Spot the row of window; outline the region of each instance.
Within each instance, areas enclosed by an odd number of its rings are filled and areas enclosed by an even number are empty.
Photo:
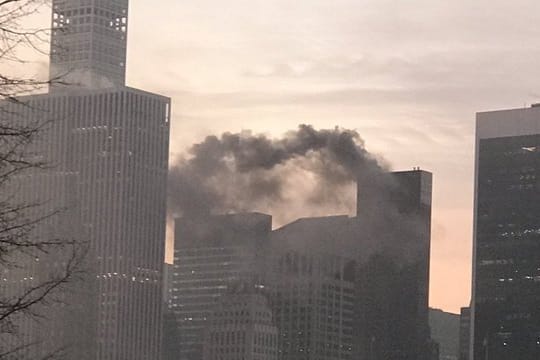
[[[69,10],[61,11],[57,9],[53,12],[53,19],[58,19],[75,16],[81,16],[93,14],[99,16],[110,18],[114,18],[121,17],[126,20],[125,14],[126,16],[127,10],[123,9],[116,12],[111,12],[107,10],[103,9],[88,7],[83,8],[77,8]]]

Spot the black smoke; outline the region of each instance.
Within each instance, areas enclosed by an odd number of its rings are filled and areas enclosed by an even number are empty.
[[[175,216],[198,216],[207,214],[246,211],[266,211],[273,214],[285,213],[299,204],[308,209],[307,214],[295,214],[301,216],[314,214],[309,208],[324,208],[332,205],[336,208],[354,208],[355,196],[350,191],[358,179],[366,206],[381,200],[376,196],[392,181],[387,175],[388,171],[377,158],[368,152],[361,137],[356,131],[341,128],[317,130],[309,125],[300,125],[297,130],[289,132],[277,139],[247,131],[239,133],[225,133],[220,136],[208,136],[203,142],[193,145],[184,157],[178,159],[170,171],[169,180],[169,204],[171,213]],[[348,191],[346,196],[341,195],[346,187]]]

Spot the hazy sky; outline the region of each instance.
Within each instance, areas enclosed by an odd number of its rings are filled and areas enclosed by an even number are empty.
[[[476,111],[522,106],[540,100],[540,28],[538,21],[540,2],[533,0],[451,0],[294,0],[196,0],[132,0],[130,10],[128,85],[171,96],[173,100],[171,151],[174,156],[206,134],[249,129],[277,136],[301,123],[309,123],[318,128],[344,127],[358,130],[371,151],[383,157],[397,170],[419,166],[434,173],[433,239],[432,244],[431,305],[456,312],[469,302],[470,290],[474,118]],[[37,21],[47,25],[49,15],[44,13]]]

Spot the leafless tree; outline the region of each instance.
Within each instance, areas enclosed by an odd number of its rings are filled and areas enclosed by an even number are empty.
[[[27,191],[22,184],[26,179],[48,169],[41,157],[32,155],[29,151],[34,141],[40,134],[48,121],[19,121],[16,112],[30,105],[25,102],[24,96],[42,89],[50,85],[51,79],[38,79],[32,76],[16,75],[10,72],[10,68],[27,66],[28,63],[21,54],[30,49],[33,53],[43,54],[47,46],[49,35],[48,29],[37,29],[29,28],[25,25],[28,18],[40,11],[48,8],[48,0],[0,0],[0,360],[24,358],[22,354],[34,344],[21,337],[20,343],[2,342],[2,336],[8,335],[12,338],[17,338],[20,330],[16,321],[23,317],[34,318],[42,316],[38,310],[62,299],[61,293],[68,282],[79,276],[81,260],[84,255],[84,247],[77,241],[52,233],[48,236],[43,236],[45,232],[36,230],[49,226],[55,226],[57,217],[62,215],[63,209],[53,209],[41,203],[32,201],[29,196],[21,196],[21,192]],[[56,267],[49,269],[46,274],[35,279],[32,271],[25,275],[29,265],[35,267],[34,262],[52,257],[63,260],[57,262]],[[11,287],[16,286],[19,291],[9,291]]]
[[[49,0],[0,0],[0,63],[5,66],[24,66],[29,61],[20,54],[28,49],[33,50],[29,53],[36,53],[45,54],[48,49],[49,29],[45,29],[41,28],[37,29],[26,26],[26,23],[30,17],[48,6]],[[0,99],[7,99],[16,100],[18,96],[24,95],[42,88],[49,84],[49,79],[39,79],[29,76],[17,76],[0,73]]]

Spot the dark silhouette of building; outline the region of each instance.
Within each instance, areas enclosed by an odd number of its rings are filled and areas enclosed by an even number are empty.
[[[439,344],[440,360],[458,360],[459,339],[460,329],[460,315],[443,311],[439,309],[430,309],[429,316],[431,335],[432,339]]]
[[[540,358],[540,192],[539,188],[540,170],[540,106],[534,105],[530,108],[477,113],[476,144],[475,208],[473,267],[472,334],[473,360],[531,360]]]
[[[180,360],[180,334],[178,329],[176,316],[172,310],[164,303],[163,310],[163,319],[162,344],[161,348],[162,354],[161,360]]]
[[[272,296],[272,304],[280,334],[280,359],[338,359],[433,360],[439,357],[439,346],[431,339],[428,313],[430,236],[431,216],[431,173],[415,170],[383,175],[385,187],[381,199],[370,199],[367,206],[359,199],[358,217],[336,216],[301,219],[272,232],[272,271],[268,272],[276,278],[268,283]]]
[[[461,308],[460,319],[459,345],[459,360],[469,360],[470,356],[471,322],[470,306]]]
[[[437,356],[436,346],[431,339],[429,325],[429,275],[430,253],[431,203],[432,173],[416,170],[391,173],[394,182],[389,184],[387,198],[380,201],[390,204],[384,207],[384,211],[398,211],[397,223],[387,225],[393,228],[391,247],[379,249],[365,261],[358,264],[356,271],[356,310],[355,333],[357,337],[357,358],[367,360],[429,360]],[[362,207],[361,189],[359,189],[358,212],[359,222],[373,209]],[[385,236],[385,229],[381,229],[380,238]],[[403,228],[403,234],[394,231]],[[382,213],[377,216],[386,216]]]

